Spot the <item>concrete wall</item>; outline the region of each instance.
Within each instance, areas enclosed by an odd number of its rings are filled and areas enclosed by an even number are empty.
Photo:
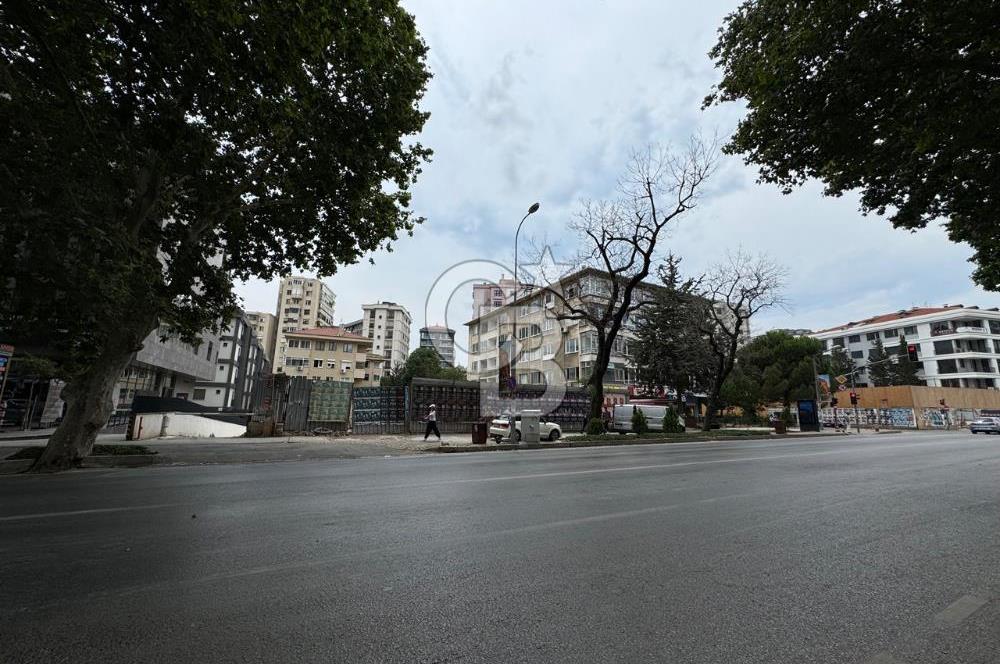
[[[237,424],[219,421],[191,413],[137,413],[134,418],[132,436],[132,440],[141,440],[166,436],[175,436],[193,438],[204,438],[213,437],[226,438],[243,436],[246,432],[246,426]]]

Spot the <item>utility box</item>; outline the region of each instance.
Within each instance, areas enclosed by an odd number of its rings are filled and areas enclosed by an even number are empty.
[[[521,416],[521,442],[527,444],[535,444],[539,443],[540,437],[540,420],[541,410],[523,410]]]

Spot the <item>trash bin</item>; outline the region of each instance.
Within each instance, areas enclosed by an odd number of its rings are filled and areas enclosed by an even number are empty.
[[[474,422],[472,432],[472,444],[481,444],[485,445],[487,443],[488,433],[488,423],[484,421]]]
[[[773,424],[776,434],[785,434],[787,433],[786,429],[786,425],[784,421],[780,420],[774,420]]]

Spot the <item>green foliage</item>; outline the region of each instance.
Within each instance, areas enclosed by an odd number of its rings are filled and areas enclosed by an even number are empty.
[[[837,376],[845,375],[849,378],[849,374],[855,369],[854,361],[843,347],[838,346],[831,349],[830,353],[824,356],[822,363],[822,372],[830,374],[831,380],[831,389],[836,391],[839,384],[835,380]]]
[[[629,345],[636,363],[638,379],[649,387],[672,387],[679,395],[691,390],[702,390],[709,381],[714,365],[713,358],[707,338],[702,329],[706,321],[705,300],[697,294],[697,282],[692,279],[682,279],[679,270],[680,258],[670,255],[657,272],[664,289],[656,291],[654,303],[644,307],[635,313],[635,338]]]
[[[900,345],[900,350],[895,363],[892,367],[891,385],[920,385],[924,383],[918,378],[916,362],[910,360],[907,351],[908,341],[901,335],[899,339]]]
[[[606,428],[603,419],[599,418],[590,418],[587,423],[585,431],[587,435],[600,435],[606,433]]]
[[[404,365],[400,368],[383,376],[380,385],[409,385],[413,378],[427,378],[451,380],[466,380],[467,376],[465,368],[449,366],[442,367],[440,357],[435,349],[428,347],[420,347],[410,353]]]
[[[31,380],[42,381],[49,380],[59,376],[59,370],[56,364],[50,358],[26,354],[14,356],[10,363],[10,369],[11,375]]]
[[[786,405],[797,399],[815,398],[814,376],[812,360],[818,356],[822,348],[821,342],[810,337],[797,337],[781,331],[772,331],[754,339],[739,351],[738,365],[743,375],[741,385],[732,391],[737,394],[748,393],[763,402],[779,401]],[[749,403],[750,397],[744,399]]]
[[[679,433],[684,432],[685,429],[683,425],[680,421],[677,413],[671,405],[667,407],[663,420],[663,432],[668,433]]]
[[[238,0],[180,0],[162,3],[106,3],[42,0],[4,5],[0,39],[4,60],[0,73],[0,212],[0,283],[14,286],[0,297],[0,331],[9,342],[23,338],[62,351],[71,377],[104,359],[134,352],[147,334],[163,323],[188,342],[234,310],[233,279],[268,278],[296,269],[328,275],[389,243],[421,221],[408,210],[411,185],[430,152],[410,138],[420,132],[428,115],[417,108],[429,77],[425,47],[410,16],[393,0],[342,3],[263,0],[250,6]]]
[[[647,420],[643,411],[639,409],[635,409],[632,415],[631,422],[631,429],[633,433],[640,435],[647,433],[649,429]]]
[[[739,364],[730,374],[723,385],[721,395],[724,406],[737,406],[743,411],[744,418],[751,420],[755,418],[758,410],[766,401],[762,395],[761,386],[759,382],[749,377]]]
[[[891,358],[884,348],[881,338],[877,338],[868,356],[868,367],[867,372],[872,385],[877,386],[885,386],[892,385],[893,370]]]
[[[944,217],[951,241],[969,243],[974,249],[975,281],[989,290],[1000,290],[1000,253],[996,249],[996,221],[1000,207],[1000,133],[1000,107],[996,94],[997,47],[995,39],[983,37],[999,21],[995,2],[987,0],[961,2],[874,0],[867,2],[828,0],[804,3],[781,0],[748,0],[727,17],[711,55],[723,76],[704,104],[740,101],[748,109],[725,151],[743,154],[747,163],[759,166],[761,181],[779,184],[786,192],[813,177],[824,181],[826,195],[837,196],[851,190],[860,190],[862,211],[886,214],[896,228],[917,229]]]

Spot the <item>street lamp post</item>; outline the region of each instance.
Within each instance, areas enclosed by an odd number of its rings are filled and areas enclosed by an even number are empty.
[[[538,211],[540,206],[537,202],[532,204],[518,225],[515,235],[514,250],[514,290],[512,303],[513,309],[513,319],[511,345],[512,353],[510,358],[511,374],[511,378],[516,382],[516,375],[515,371],[518,352],[517,347],[518,342],[517,337],[517,307],[515,303],[518,297],[519,284],[518,265],[518,243],[519,233],[523,224],[529,216]]]

